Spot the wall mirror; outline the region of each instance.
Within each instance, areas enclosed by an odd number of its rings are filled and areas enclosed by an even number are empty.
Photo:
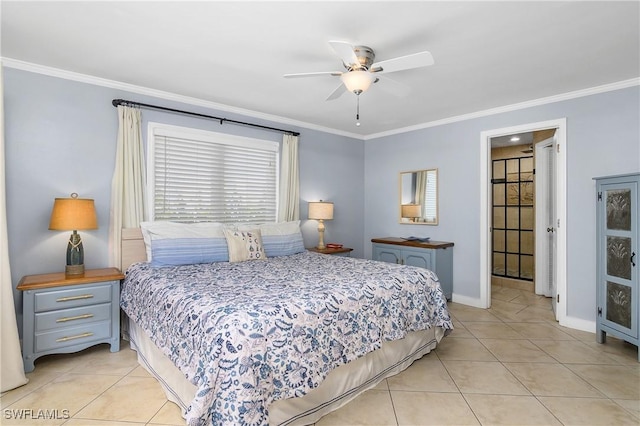
[[[401,224],[417,224],[438,225],[438,191],[437,186],[438,174],[437,169],[429,169],[427,170],[422,170],[401,172],[399,177],[400,185],[400,204],[399,208]]]

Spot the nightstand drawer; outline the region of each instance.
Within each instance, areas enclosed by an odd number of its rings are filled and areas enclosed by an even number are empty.
[[[60,310],[38,313],[35,314],[35,331],[38,332],[66,327],[78,326],[84,324],[99,321],[111,320],[111,303],[104,303],[104,304]]]
[[[108,339],[111,335],[111,325],[110,321],[104,321],[83,325],[85,326],[72,327],[35,334],[35,351],[40,352],[63,347],[76,345],[95,340]]]
[[[35,312],[39,312],[56,309],[64,309],[72,307],[83,306],[109,302],[111,301],[111,286],[108,282],[103,284],[92,286],[83,286],[80,288],[70,288],[62,290],[58,290],[42,292],[35,295]]]

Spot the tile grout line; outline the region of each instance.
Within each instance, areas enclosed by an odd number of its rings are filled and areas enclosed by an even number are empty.
[[[451,375],[450,371],[449,370],[437,352],[436,353],[438,359],[447,373],[451,381],[457,389],[458,393],[463,399],[465,403],[471,412],[478,422],[478,424],[482,425],[482,423],[479,418],[478,415],[473,409],[469,403],[469,402],[462,391],[458,385],[458,384]]]
[[[111,385],[109,386],[103,391],[97,395],[83,406],[77,410],[77,412],[66,421],[63,425],[67,423],[72,419],[81,420],[97,420],[104,421],[101,419],[89,419],[80,417],[76,417],[80,412],[86,408],[95,401],[106,393],[109,389],[113,388],[116,384],[122,381],[126,375],[122,376]]]
[[[388,393],[389,391],[389,396],[391,401],[393,412],[396,424],[396,426],[399,426],[399,422],[398,417],[395,406],[392,392],[388,382],[386,378],[383,380],[385,380],[387,387]]]

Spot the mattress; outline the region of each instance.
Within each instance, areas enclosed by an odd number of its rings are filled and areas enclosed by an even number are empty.
[[[275,401],[269,408],[269,420],[271,425],[298,426],[313,424],[323,416],[343,406],[364,392],[373,388],[386,378],[397,374],[410,366],[412,362],[427,354],[435,348],[445,334],[444,329],[438,327],[409,333],[405,338],[395,341],[383,343],[381,349],[370,353],[352,362],[334,369],[318,387],[302,397]],[[152,375],[157,379],[164,391],[167,399],[177,404],[185,418],[187,409],[197,390],[150,339],[138,325],[131,321],[129,327],[131,348],[137,352],[139,363]]]
[[[305,252],[260,261],[226,262],[158,268],[143,262],[130,267],[122,289],[121,306],[128,316],[197,390],[184,411],[188,424],[271,424],[275,402],[302,397],[319,388],[330,372],[381,349],[383,343],[398,341],[417,331],[432,330],[434,335],[427,341],[437,341],[435,330],[440,329],[443,335],[453,328],[436,275],[428,270],[361,259],[346,258]]]

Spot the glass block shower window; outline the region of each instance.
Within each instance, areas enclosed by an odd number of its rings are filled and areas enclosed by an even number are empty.
[[[534,274],[534,165],[533,156],[516,158],[493,160],[492,165],[492,198],[493,202],[492,233],[493,237],[492,246],[492,275],[533,281]]]

